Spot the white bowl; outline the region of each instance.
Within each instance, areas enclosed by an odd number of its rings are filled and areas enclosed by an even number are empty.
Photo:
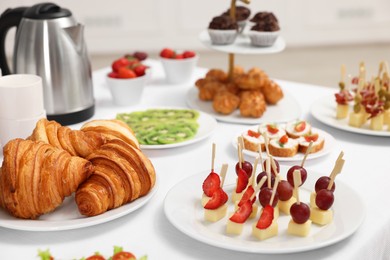
[[[113,100],[114,104],[121,106],[128,106],[137,105],[141,100],[142,96],[145,86],[149,80],[150,76],[149,70],[146,70],[145,75],[139,77],[126,79],[115,78],[111,78],[107,76],[106,77],[107,84],[110,90]]]
[[[190,80],[192,76],[198,60],[198,55],[195,56],[191,58],[179,59],[174,59],[162,58],[160,59],[162,63],[165,73],[167,81],[168,82],[173,84],[177,84],[186,82]]]

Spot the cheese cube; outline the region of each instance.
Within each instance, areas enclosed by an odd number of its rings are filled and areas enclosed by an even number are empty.
[[[296,202],[296,198],[295,197],[291,197],[289,200],[285,201],[283,201],[279,200],[277,205],[279,209],[279,211],[281,211],[286,214],[289,215],[290,215],[290,209],[291,205],[295,203]]]
[[[310,215],[310,219],[311,219],[313,223],[320,225],[325,225],[330,223],[333,219],[333,212],[331,209],[327,210],[322,210],[317,207],[311,207]]]
[[[310,206],[312,207],[316,207],[316,202],[315,204],[316,196],[316,192],[312,192],[310,195]]]
[[[202,196],[201,201],[202,206],[204,207],[211,198],[212,197],[209,197],[205,194],[203,192]]]
[[[349,116],[349,125],[355,127],[360,127],[364,124],[366,120],[366,116],[365,113],[359,113],[351,112]]]
[[[389,125],[390,125],[390,109],[389,109],[385,111],[384,114],[384,119],[383,123]],[[390,128],[389,129],[390,131]]]
[[[226,215],[227,211],[227,204],[225,204],[216,209],[204,209],[204,216],[205,220],[212,222],[214,222],[218,221],[224,217]]]
[[[349,110],[349,106],[347,105],[345,105],[337,104],[336,113],[336,118],[339,119],[343,119],[347,117],[348,115]]]
[[[236,235],[240,235],[242,233],[243,229],[244,223],[238,223],[234,222],[229,219],[228,219],[226,227],[226,233],[229,234]]]
[[[381,131],[383,130],[384,118],[384,114],[382,113],[376,116],[371,118],[370,125],[370,129],[377,131]]]
[[[264,240],[272,237],[277,236],[278,232],[278,225],[277,221],[274,220],[268,228],[264,229],[260,229],[256,227],[257,223],[257,222],[254,223],[252,227],[252,235],[259,239],[260,240]]]
[[[295,222],[291,219],[288,225],[287,233],[293,235],[300,236],[304,237],[309,235],[312,221],[311,220],[307,220],[305,223],[301,224],[299,224]]]

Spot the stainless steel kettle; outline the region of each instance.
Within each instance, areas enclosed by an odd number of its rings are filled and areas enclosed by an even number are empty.
[[[11,74],[5,54],[5,40],[8,30],[13,27],[17,28],[14,44],[13,63],[13,73],[20,74],[35,74],[42,77],[44,93],[44,104],[48,119],[55,120],[64,125],[74,124],[85,120],[93,116],[95,107],[91,74],[91,68],[83,33],[84,27],[76,21],[69,10],[52,3],[43,3],[28,7],[23,7],[8,9],[0,16],[0,66],[4,75]]]

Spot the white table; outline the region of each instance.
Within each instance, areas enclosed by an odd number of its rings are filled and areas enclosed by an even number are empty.
[[[217,160],[220,164],[225,162],[231,164],[236,163],[236,153],[231,144],[232,137],[243,130],[246,126],[223,123],[219,123],[214,135],[198,143],[179,148],[160,150],[145,150],[155,167],[160,185],[156,195],[142,208],[130,214],[106,223],[75,230],[48,232],[29,232],[0,228],[0,259],[36,259],[38,249],[49,249],[57,259],[71,259],[89,255],[98,250],[105,255],[110,255],[114,245],[119,245],[139,256],[147,254],[150,259],[269,259],[386,259],[390,258],[390,208],[388,204],[390,185],[390,138],[365,136],[346,132],[329,127],[318,122],[309,114],[311,103],[318,97],[334,92],[334,89],[279,80],[285,91],[289,91],[300,103],[303,111],[302,118],[309,120],[314,125],[332,134],[337,140],[337,146],[331,154],[322,158],[308,161],[306,167],[318,171],[331,168],[340,151],[344,150],[346,162],[343,171],[339,178],[348,183],[357,191],[361,192],[367,210],[365,220],[356,233],[349,238],[334,245],[313,251],[287,255],[269,255],[242,253],[213,247],[197,241],[182,233],[169,223],[164,214],[163,205],[165,196],[171,187],[188,176],[209,169],[211,142],[217,143]],[[203,76],[206,70],[198,68],[191,83],[172,86],[164,83],[164,76],[159,63],[151,60],[153,71],[153,79],[145,91],[141,104],[135,107],[116,107],[112,104],[110,95],[105,83],[104,76],[108,69],[94,72],[95,95],[97,103],[95,118],[113,118],[118,113],[151,106],[175,106],[186,107],[185,96],[189,88],[194,87],[193,83],[196,78]]]

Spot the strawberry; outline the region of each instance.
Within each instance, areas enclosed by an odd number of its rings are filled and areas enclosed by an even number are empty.
[[[164,58],[172,58],[175,54],[175,52],[171,49],[169,48],[165,48],[160,52],[160,56]]]
[[[185,58],[191,58],[196,56],[195,52],[191,51],[184,51],[183,56]]]
[[[295,128],[294,128],[296,132],[303,132],[301,131],[305,130],[306,126],[306,122],[305,121],[302,121],[298,122],[295,126]]]
[[[269,124],[267,126],[266,124],[267,130],[268,132],[272,134],[276,134],[279,130],[275,125]]]
[[[147,66],[141,64],[139,65],[134,68],[134,72],[136,73],[137,77],[145,75],[145,71],[147,68]]]
[[[177,54],[173,57],[176,59],[184,59],[184,58],[183,54]]]
[[[136,78],[137,76],[135,72],[127,67],[121,67],[120,69],[119,67],[118,73],[118,77],[122,79]]]
[[[211,197],[216,190],[220,187],[221,183],[219,175],[212,171],[204,181],[202,187],[203,190],[206,195],[206,196]]]
[[[248,186],[243,195],[241,199],[238,204],[239,208],[241,206],[248,201],[249,201],[249,200],[253,194],[254,193],[254,189],[252,185]],[[257,197],[254,197],[251,202],[252,202],[252,204],[255,202],[256,198]]]
[[[238,209],[230,218],[231,221],[237,223],[244,223],[249,217],[252,212],[252,203],[249,201],[247,201],[241,205]]]
[[[206,204],[204,207],[206,209],[216,209],[223,205],[227,202],[228,198],[228,196],[224,190],[222,188],[218,187],[218,189],[213,193],[211,198]]]
[[[108,77],[113,78],[119,78],[119,76],[117,72],[110,72],[108,75]]]
[[[269,227],[272,223],[274,216],[274,209],[272,206],[268,205],[266,205],[266,206],[263,210],[261,215],[256,225],[257,228],[261,229],[265,229]]]
[[[247,187],[249,179],[247,174],[246,173],[243,169],[239,169],[239,171],[237,173],[238,177],[237,180],[236,193],[240,193]]]
[[[258,132],[252,130],[248,130],[247,134],[252,137],[258,138],[258,136],[259,138],[261,134]]]
[[[316,134],[309,134],[304,136],[305,140],[308,142],[313,141],[313,142],[317,141],[319,136],[318,133],[314,133]]]
[[[112,63],[112,69],[114,72],[118,72],[119,70],[119,68],[128,66],[130,62],[129,61],[129,60],[125,58],[121,58],[116,60]]]
[[[288,136],[287,135],[283,135],[279,140],[280,143],[282,144],[286,144],[288,141]]]

